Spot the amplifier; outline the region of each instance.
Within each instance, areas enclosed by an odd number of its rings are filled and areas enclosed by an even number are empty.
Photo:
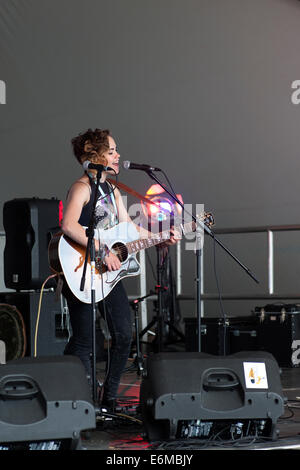
[[[17,359],[24,355],[17,353],[26,342],[25,356],[34,356],[36,343],[37,348],[36,352],[37,356],[53,356],[63,354],[66,345],[71,331],[69,324],[69,318],[60,301],[56,299],[56,293],[51,291],[44,291],[39,315],[40,292],[12,292],[0,293],[0,324],[3,328],[0,331],[0,338],[6,342],[7,350],[7,356],[6,360]],[[23,319],[24,329],[16,328],[19,325],[7,321],[8,308],[10,311],[10,319],[11,321],[15,310],[15,317],[19,313],[18,317]]]

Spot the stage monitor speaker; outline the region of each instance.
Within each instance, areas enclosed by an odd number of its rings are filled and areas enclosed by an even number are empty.
[[[192,438],[213,439],[217,434],[220,439],[234,439],[242,437],[264,437],[277,439],[277,420],[283,414],[284,406],[279,368],[273,356],[268,353],[243,351],[229,356],[215,356],[204,353],[193,352],[179,353],[161,353],[149,356],[146,367],[146,372],[141,384],[140,401],[143,423],[149,441]]]
[[[81,448],[81,431],[96,428],[96,417],[89,386],[83,365],[79,359],[71,356],[60,357],[42,358],[35,359],[27,358],[19,359],[0,366],[0,450],[68,450]]]
[[[21,290],[40,289],[43,283],[51,273],[50,272],[48,260],[48,245],[52,234],[58,231],[62,208],[62,202],[56,199],[22,198],[24,199],[15,199],[5,202],[3,208],[3,222],[6,238],[4,252],[4,281],[7,288]],[[55,285],[55,281],[50,279],[46,287],[50,287]]]
[[[25,356],[34,356],[35,350],[35,335],[36,337],[36,356],[53,356],[63,354],[66,345],[71,331],[68,315],[62,308],[61,302],[56,299],[56,293],[52,291],[44,291],[42,298],[39,318],[38,316],[40,297],[40,292],[12,292],[0,293],[0,323],[3,327],[2,332],[0,329],[0,338],[6,342],[7,352],[7,361],[22,357],[15,354],[23,348],[26,342]],[[18,324],[14,321],[17,313],[23,320],[24,328],[17,328]],[[38,322],[37,337],[36,330],[37,320]]]

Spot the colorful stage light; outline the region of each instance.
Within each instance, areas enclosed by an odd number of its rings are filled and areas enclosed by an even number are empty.
[[[163,222],[169,220],[174,220],[174,218],[182,213],[182,209],[180,205],[174,202],[171,198],[163,189],[160,185],[156,184],[150,187],[146,193],[145,197],[149,200],[149,204],[142,202],[142,206],[145,217],[149,220],[152,225],[158,222]],[[177,198],[182,202],[182,196],[177,194]]]

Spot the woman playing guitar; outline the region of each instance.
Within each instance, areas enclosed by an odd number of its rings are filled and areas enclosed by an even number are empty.
[[[72,140],[73,151],[76,158],[81,165],[86,161],[106,166],[111,169],[102,172],[99,187],[96,187],[96,178],[97,170],[86,170],[80,178],[73,183],[68,193],[62,224],[62,232],[66,237],[82,247],[86,247],[87,243],[86,231],[84,227],[88,226],[92,212],[92,207],[94,192],[97,191],[96,219],[97,229],[109,231],[119,224],[124,222],[134,225],[141,238],[149,237],[149,232],[133,224],[124,206],[120,192],[117,188],[113,188],[106,180],[109,175],[119,174],[119,162],[120,158],[115,141],[108,130],[94,129],[89,129]],[[102,405],[110,409],[114,408],[121,376],[125,368],[130,351],[132,334],[132,325],[131,312],[127,296],[121,280],[119,280],[105,298],[105,304],[106,318],[112,341],[109,360],[105,382],[103,388]],[[92,377],[92,365],[91,361],[92,347],[92,317],[89,304],[78,299],[65,281],[62,292],[67,301],[73,334],[66,348],[65,353],[77,356],[81,359],[85,367],[88,377]],[[121,259],[105,245],[104,265],[110,274],[121,269]],[[170,238],[165,243],[172,245],[177,242],[172,231]],[[96,252],[104,246],[95,238],[95,246]],[[103,300],[98,305],[101,313],[103,314]]]

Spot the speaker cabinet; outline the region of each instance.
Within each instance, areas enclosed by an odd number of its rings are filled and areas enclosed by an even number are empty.
[[[271,354],[258,352],[241,352],[228,356],[215,356],[204,353],[160,353],[149,357],[146,368],[147,372],[141,383],[140,402],[144,427],[149,440],[155,440],[191,438],[213,438],[217,433],[220,439],[235,439],[240,436],[247,437],[255,436],[276,439],[277,435],[276,422],[283,413],[284,405],[279,369],[277,363]]]
[[[0,294],[0,324],[6,325],[7,330],[0,331],[0,339],[7,341],[7,352],[20,350],[21,343],[26,343],[25,356],[34,356],[36,342],[36,356],[53,356],[62,354],[67,343],[69,334],[68,316],[62,310],[61,302],[56,300],[56,294],[52,291],[44,291],[43,294],[39,316],[38,317],[40,296],[40,292],[12,292]],[[25,340],[21,341],[21,335],[16,335],[16,330],[11,327],[9,323],[4,323],[4,318],[3,316],[6,312],[8,306],[15,307],[23,319],[25,328]],[[20,358],[19,357],[9,356],[7,360]]]
[[[0,450],[17,450],[21,449],[30,450],[40,449],[52,450],[77,449],[81,448],[80,431],[95,428],[96,424],[95,410],[91,400],[90,390],[82,363],[77,357],[65,356],[66,357],[37,358],[39,359],[23,358],[0,366]]]
[[[3,210],[3,223],[6,236],[6,241],[4,251],[4,281],[7,288],[21,290],[40,289],[43,283],[50,273],[48,262],[48,245],[52,234],[58,230],[62,209],[62,205],[61,201],[54,199],[25,198],[23,199],[15,199],[4,203]],[[50,280],[46,287],[54,286],[54,281]]]

